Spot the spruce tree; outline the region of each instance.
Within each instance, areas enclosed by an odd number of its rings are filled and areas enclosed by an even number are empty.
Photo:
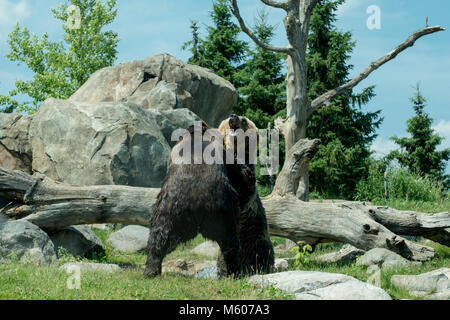
[[[310,164],[310,189],[326,197],[332,197],[353,198],[357,182],[368,174],[368,162],[371,154],[369,146],[376,137],[375,131],[383,121],[379,117],[379,112],[363,112],[360,108],[374,96],[374,87],[370,87],[363,90],[361,94],[356,95],[350,92],[333,99],[329,105],[323,107],[313,114],[308,124],[307,131],[308,138],[319,138],[322,142],[320,149]],[[315,7],[311,20],[311,29],[308,41],[308,49],[307,56],[309,97],[310,101],[324,93],[345,83],[349,80],[349,74],[353,66],[349,63],[349,59],[355,45],[350,32],[341,32],[333,25],[336,21],[336,10],[345,0],[323,1]]]
[[[189,62],[209,69],[213,71],[218,75],[228,80],[233,84],[236,84],[236,72],[242,68],[242,63],[245,57],[247,43],[238,39],[240,31],[240,28],[233,22],[230,4],[227,0],[215,0],[213,3],[213,8],[210,14],[212,25],[207,27],[207,34],[205,39],[199,39],[198,28],[196,24],[191,23],[191,27],[193,31],[193,39],[184,44],[182,48],[186,49],[190,48],[194,55],[189,60]]]
[[[388,159],[395,159],[399,161],[400,165],[407,168],[413,172],[424,176],[428,175],[439,181],[444,182],[446,188],[450,188],[450,176],[445,175],[445,171],[447,162],[450,158],[450,148],[438,152],[436,148],[440,145],[444,138],[435,133],[432,127],[433,119],[424,110],[426,106],[426,100],[421,93],[419,83],[416,88],[415,94],[410,100],[416,115],[407,121],[407,131],[411,137],[404,137],[400,138],[396,136],[391,138],[394,142],[400,146],[401,150],[397,150],[390,153]]]
[[[238,104],[234,110],[236,114],[243,115],[252,120],[258,128],[267,129],[269,122],[273,128],[274,119],[286,111],[285,86],[285,79],[284,66],[286,57],[285,55],[261,49],[259,46],[255,46],[252,50],[248,50],[244,66],[241,71],[237,74],[239,98]],[[268,13],[262,9],[259,10],[255,25],[253,29],[258,38],[265,43],[270,43],[274,35],[274,31],[275,27],[268,24]]]

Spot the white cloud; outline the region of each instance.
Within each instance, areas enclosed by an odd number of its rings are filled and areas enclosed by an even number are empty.
[[[361,0],[348,0],[338,7],[337,13],[338,17],[339,17],[345,13],[353,9],[360,7],[363,1]]]
[[[7,36],[7,35],[11,30],[15,23],[24,19],[30,16],[31,10],[27,0],[0,0],[0,42],[3,46]]]
[[[30,15],[31,11],[29,6],[27,0],[21,0],[17,1],[11,0],[0,0],[0,25],[10,25],[15,23],[19,19],[27,18]]]
[[[397,145],[391,140],[386,139],[379,137],[374,141],[374,142],[371,147],[371,151],[375,152],[374,153],[374,158],[379,159],[387,155],[392,151],[398,149],[398,145]]]
[[[444,120],[440,120],[438,124],[434,126],[433,127],[436,133],[437,133],[445,139],[438,148],[441,149],[450,148],[450,121]]]

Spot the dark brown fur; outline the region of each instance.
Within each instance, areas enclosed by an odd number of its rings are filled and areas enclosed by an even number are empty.
[[[258,193],[256,185],[256,173],[255,166],[251,164],[235,164],[226,166],[228,178],[238,195],[239,211],[239,237],[242,250],[240,263],[245,274],[263,273],[267,273],[271,271],[274,264],[274,252],[273,245],[270,239],[265,211]],[[225,138],[225,145],[230,147],[233,143],[228,140],[226,130],[230,129],[241,129],[246,132],[249,129],[257,129],[253,122],[244,117],[233,116],[221,123],[219,130]],[[224,276],[228,273],[223,254],[219,253],[218,262],[218,272],[220,276]],[[246,153],[250,149],[246,147]],[[249,159],[248,153],[245,159]]]
[[[238,235],[238,206],[237,195],[228,178],[225,165],[188,164],[178,165],[169,162],[168,171],[160,192],[154,205],[149,225],[150,232],[147,250],[148,255],[145,273],[145,277],[153,277],[161,274],[161,266],[163,258],[176,248],[178,244],[190,240],[200,233],[205,237],[217,241],[224,254],[224,260],[227,267],[227,275],[240,276],[240,245]],[[209,143],[203,142],[203,150]],[[194,130],[189,130],[192,136]],[[205,123],[204,129],[208,128]]]

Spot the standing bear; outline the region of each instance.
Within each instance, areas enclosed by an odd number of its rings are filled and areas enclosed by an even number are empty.
[[[161,265],[164,257],[176,248],[178,244],[193,239],[199,232],[206,238],[216,241],[220,248],[218,263],[219,276],[239,276],[243,273],[268,272],[274,263],[274,251],[269,236],[265,212],[257,192],[255,165],[248,162],[256,148],[251,149],[250,142],[240,139],[232,140],[238,137],[236,130],[246,133],[249,129],[256,130],[256,126],[249,119],[233,115],[224,121],[214,136],[220,138],[203,140],[200,151],[215,149],[222,157],[224,164],[218,163],[207,164],[200,158],[204,155],[194,153],[186,164],[175,164],[172,160],[180,158],[179,150],[195,150],[195,127],[191,126],[187,132],[172,150],[166,177],[152,210],[149,226],[150,232],[147,250],[148,254],[145,276],[152,277],[161,274]],[[211,131],[207,124],[203,122],[200,132],[204,135]],[[243,154],[237,152],[241,146],[245,148]]]
[[[216,241],[222,251],[227,269],[226,275],[239,277],[241,268],[240,261],[240,246],[238,232],[239,225],[238,218],[238,197],[227,176],[226,166],[222,164],[207,164],[203,162],[203,153],[193,152],[195,147],[196,126],[191,126],[172,150],[169,161],[167,173],[160,192],[153,207],[149,223],[149,238],[147,248],[147,260],[144,276],[149,277],[154,277],[161,274],[162,262],[165,256],[174,250],[181,243],[193,239],[199,232],[206,238]],[[208,147],[212,147],[222,151],[222,157],[224,150],[222,140],[218,131],[219,141],[201,142],[201,152]],[[180,150],[190,150],[191,154],[184,164],[174,163],[174,160],[180,159]],[[209,128],[207,124],[203,122],[199,133],[203,136]],[[202,164],[195,164],[197,160],[201,160]],[[183,157],[187,156],[183,153]]]
[[[241,260],[242,272],[247,275],[258,273],[266,273],[270,272],[274,264],[274,250],[273,245],[270,239],[265,211],[258,193],[256,185],[256,149],[258,134],[256,125],[246,117],[233,115],[228,119],[224,120],[218,128],[224,138],[224,144],[228,153],[232,151],[236,164],[226,164],[227,174],[231,184],[238,194],[239,220],[239,238],[241,246]],[[218,272],[219,276],[225,276],[228,272],[223,252],[219,252],[218,263]],[[241,140],[239,137],[240,133],[242,136]],[[248,135],[249,131],[253,133]]]

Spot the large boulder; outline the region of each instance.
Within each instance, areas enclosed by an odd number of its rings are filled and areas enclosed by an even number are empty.
[[[201,67],[187,64],[168,54],[159,54],[140,61],[133,61],[102,69],[94,73],[82,87],[70,97],[70,101],[95,102],[133,102],[147,109],[166,110],[185,108],[189,109],[212,126],[218,126],[221,120],[227,117],[237,100],[237,93],[231,83],[216,75],[209,70]]]
[[[412,296],[430,299],[450,300],[450,268],[443,268],[441,269],[418,275],[395,275],[391,277],[391,283],[395,286],[408,291]]]
[[[128,226],[110,235],[108,239],[114,248],[120,251],[125,252],[133,253],[138,252],[145,250],[147,245],[149,234],[149,229],[145,227],[135,225],[137,226]]]
[[[382,248],[375,248],[365,253],[363,256],[358,258],[357,265],[368,267],[373,266],[377,266],[382,269],[388,269],[405,268],[416,265],[420,265],[420,262],[412,262],[393,252],[389,250]]]
[[[41,173],[55,180],[76,186],[95,185],[124,185],[144,187],[159,187],[166,174],[167,160],[170,152],[170,148],[156,121],[150,113],[133,103],[115,102],[89,103],[52,99],[47,99],[33,118],[30,129],[33,157],[33,170]]]
[[[122,270],[118,265],[114,264],[89,263],[79,262],[70,262],[72,263],[67,263],[60,267],[61,270],[63,270],[68,273],[72,273],[73,271],[78,269],[81,272],[100,272],[113,273],[118,272]]]
[[[56,257],[53,243],[47,234],[34,224],[26,221],[14,221],[0,224],[0,258],[7,258],[13,256],[18,259],[26,262],[49,263],[55,261]]]
[[[346,275],[340,274],[306,271],[290,271],[280,273],[252,276],[249,280],[250,283],[260,288],[273,287],[287,293],[294,294],[297,300],[391,300],[391,298],[384,290]]]
[[[196,254],[210,257],[217,258],[219,251],[219,245],[214,241],[205,241],[194,248],[193,247],[192,252]]]
[[[315,258],[316,261],[319,261],[329,263],[343,263],[355,261],[359,256],[364,255],[365,251],[357,248],[348,244],[345,244],[339,251],[335,252],[333,252],[321,255]]]
[[[178,141],[178,137],[173,137],[176,139],[172,141],[172,135],[175,130],[179,129],[183,129],[187,128],[192,125],[197,121],[201,121],[201,119],[194,113],[188,109],[184,108],[183,109],[167,110],[148,110],[148,113],[154,118],[158,125],[162,133],[170,147],[173,147]]]
[[[85,257],[89,257],[94,254],[98,254],[104,252],[104,247],[101,241],[92,230],[89,226],[71,226],[58,231],[51,233],[50,237],[57,252],[59,248],[63,248],[67,250],[70,254],[74,256]]]
[[[31,166],[32,162],[32,150],[29,138],[29,129],[31,121],[31,116],[15,114],[0,114],[0,167],[10,170],[18,170],[30,173],[32,172]]]

